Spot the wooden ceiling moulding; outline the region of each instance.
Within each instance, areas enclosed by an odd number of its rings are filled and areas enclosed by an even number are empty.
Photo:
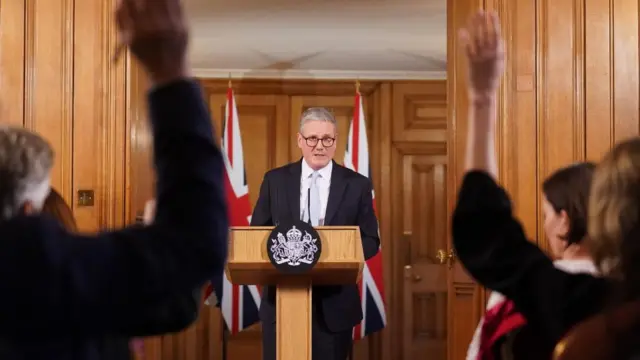
[[[259,95],[283,95],[296,96],[315,95],[336,96],[353,95],[355,92],[355,79],[351,81],[342,80],[330,81],[283,79],[231,79],[233,88],[236,94]],[[228,87],[229,79],[200,79],[200,83],[208,93],[225,93]],[[360,81],[360,91],[363,96],[367,96],[373,93],[382,81],[369,81]]]

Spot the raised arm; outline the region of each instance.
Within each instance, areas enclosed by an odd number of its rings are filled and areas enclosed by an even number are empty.
[[[487,14],[481,13],[470,19],[468,28],[460,31],[460,39],[467,56],[469,68],[469,113],[465,167],[466,171],[479,170],[484,171],[494,178],[497,178],[497,163],[495,151],[496,105],[497,90],[504,66],[504,48],[500,30],[499,21],[495,13]]]
[[[466,175],[458,195],[458,202],[453,214],[452,227],[453,244],[459,259],[465,268],[481,285],[503,294],[514,302],[530,323],[540,328],[549,341],[557,342],[567,330],[581,319],[600,310],[602,303],[602,295],[607,293],[608,284],[605,280],[582,274],[569,274],[555,268],[551,260],[534,244],[527,240],[521,225],[513,216],[509,199],[506,194],[486,172],[474,171]]]
[[[137,309],[135,314],[131,314],[131,318],[132,322],[128,325],[128,330],[125,334],[142,335],[149,336],[177,332],[187,327],[198,319],[203,300],[203,288],[197,288],[191,292],[183,293],[175,293],[171,297],[156,304],[152,304]],[[151,225],[154,221],[156,209],[156,200],[151,200],[146,203],[143,216],[143,221],[145,225]]]
[[[73,334],[84,336],[95,334],[145,335],[140,326],[139,313],[175,299],[176,294],[194,294],[214,273],[222,271],[226,257],[228,222],[222,182],[223,165],[220,151],[215,145],[210,118],[198,85],[187,79],[186,51],[187,35],[179,0],[124,0],[120,5],[118,16],[130,49],[147,71],[156,88],[148,95],[154,142],[154,160],[157,176],[157,211],[154,224],[146,227],[134,227],[92,236],[70,235],[52,219],[44,217],[23,217],[0,224],[0,294],[0,334],[34,336],[40,331],[58,335]]]

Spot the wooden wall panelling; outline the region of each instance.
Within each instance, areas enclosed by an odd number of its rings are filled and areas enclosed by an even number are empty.
[[[73,42],[82,45],[74,47],[73,60],[73,104],[73,114],[74,120],[71,139],[73,139],[73,204],[74,214],[82,230],[91,231],[102,229],[121,227],[126,223],[125,199],[126,153],[126,67],[126,61],[119,61],[116,65],[111,61],[112,53],[117,44],[114,11],[116,0],[110,1],[76,1],[73,16],[75,28]],[[93,190],[95,194],[93,206],[79,206],[77,193],[82,190]]]
[[[67,201],[72,202],[72,183],[73,159],[72,154],[73,138],[72,134],[73,118],[73,62],[74,10],[72,0],[55,0],[46,2],[26,1],[25,12],[25,87],[23,96],[24,102],[24,126],[40,134],[50,142],[56,153],[51,180],[53,186],[61,192]]]
[[[585,70],[588,74],[585,78],[585,133],[587,141],[586,155],[587,159],[597,161],[601,155],[608,151],[615,141],[614,127],[611,122],[615,115],[613,101],[602,101],[606,99],[611,99],[615,92],[612,88],[611,78],[616,71],[613,66],[611,50],[613,47],[611,41],[613,28],[611,22],[611,6],[613,2],[596,1],[585,3],[585,21],[587,25],[585,29],[585,50],[589,52],[589,56],[585,57]],[[630,41],[634,38],[629,36]]]
[[[466,75],[467,71],[467,65],[463,51],[460,47],[457,35],[459,29],[467,24],[469,16],[485,6],[484,2],[479,0],[447,0],[447,26],[448,46],[447,61],[448,65],[447,74],[447,94],[449,133],[448,164],[450,169],[447,182],[452,187],[448,194],[448,215],[454,207],[458,188],[464,172],[464,165],[463,161],[466,148],[466,144],[468,100]],[[484,308],[484,293],[458,262],[454,262],[452,270],[449,274],[448,331],[448,359],[453,360],[465,359],[467,349],[481,315]],[[449,224],[451,219],[446,219]]]
[[[23,126],[24,122],[24,93],[25,85],[24,81],[25,67],[25,22],[26,0],[0,1],[0,107],[0,118],[2,122],[6,124]]]
[[[547,250],[547,242],[542,228],[540,183],[553,171],[572,162],[586,160],[597,161],[614,143],[639,133],[639,87],[638,48],[627,44],[638,40],[638,3],[633,1],[533,0],[515,2],[492,0],[486,6],[499,10],[507,41],[507,55],[506,72],[501,91],[499,125],[501,132],[499,148],[501,180],[512,197],[516,213],[523,223],[527,234],[543,248]]]
[[[114,25],[111,16],[115,2],[56,0],[44,2],[18,0],[1,2],[1,62],[2,102],[1,111],[3,122],[23,126],[40,134],[49,141],[55,152],[55,163],[52,172],[52,184],[72,206],[80,229],[84,231],[94,231],[106,227],[119,226],[124,223],[125,179],[124,163],[125,149],[125,119],[123,94],[126,88],[123,66],[111,66],[109,53],[114,45]],[[76,205],[78,189],[94,190],[94,205],[81,208]]]
[[[383,271],[387,321],[386,329],[379,334],[369,338],[369,352],[376,354],[377,359],[389,360],[398,358],[398,349],[401,345],[394,341],[401,322],[393,316],[397,308],[393,306],[398,301],[394,288],[394,274],[398,265],[396,243],[399,239],[392,226],[392,204],[395,198],[391,185],[393,173],[391,166],[392,156],[392,132],[393,124],[392,85],[388,82],[382,82],[370,96],[372,115],[370,119],[374,126],[371,133],[370,148],[372,173],[375,190],[376,201],[380,230],[380,237],[384,267]],[[366,360],[366,356],[357,359]]]
[[[639,6],[637,1],[616,0],[612,1],[584,1],[584,21],[585,26],[584,37],[585,87],[584,94],[586,159],[596,161],[614,144],[629,137],[638,135],[640,126],[639,121],[639,79],[640,75],[638,46],[629,46],[638,43],[639,29]]]

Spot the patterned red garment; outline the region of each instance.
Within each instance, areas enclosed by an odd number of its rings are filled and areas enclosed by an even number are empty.
[[[501,293],[493,292],[488,302],[485,315],[480,321],[468,350],[466,360],[494,360],[494,347],[498,341],[506,335],[515,330],[524,326],[527,322],[523,315],[517,311],[513,302],[507,299]],[[596,268],[591,260],[583,259],[576,259],[574,260],[559,260],[554,262],[554,265],[561,270],[571,273],[585,273],[596,274]]]
[[[494,360],[493,348],[497,341],[514,330],[524,326],[527,322],[523,315],[517,311],[513,302],[509,300],[506,300],[501,303],[489,309],[485,315],[484,321],[481,328],[480,341],[477,357],[478,360]]]

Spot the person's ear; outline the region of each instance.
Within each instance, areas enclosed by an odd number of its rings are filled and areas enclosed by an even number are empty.
[[[566,237],[568,235],[570,228],[570,220],[568,215],[566,211],[565,210],[561,210],[559,214],[560,218],[559,228],[558,229],[562,237]]]
[[[306,141],[300,133],[297,133],[297,144],[300,149],[302,149],[305,144],[305,140]]]

